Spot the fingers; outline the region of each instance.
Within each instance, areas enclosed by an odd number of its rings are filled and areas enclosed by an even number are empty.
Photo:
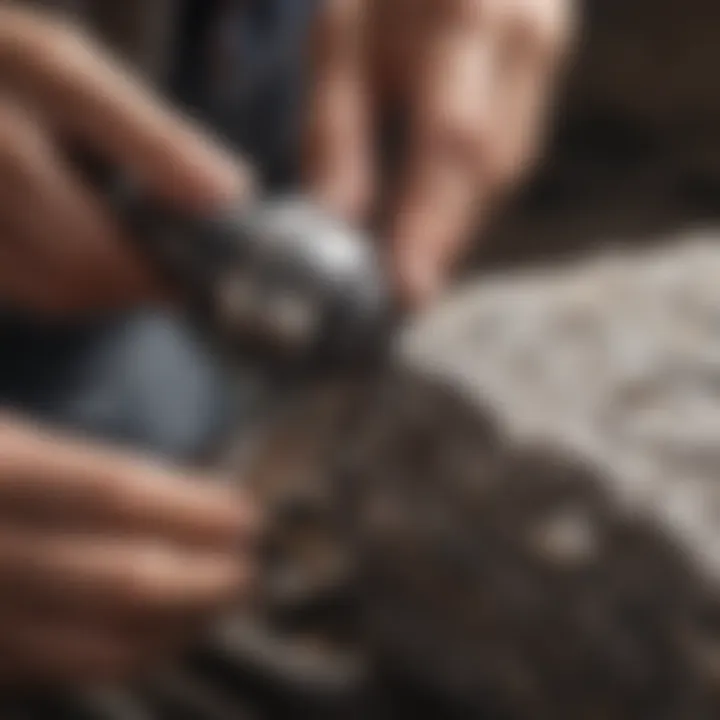
[[[238,161],[185,119],[179,117],[148,91],[120,66],[105,57],[90,39],[43,14],[4,4],[0,9],[0,83],[22,90],[62,127],[78,135],[93,147],[132,172],[142,182],[164,199],[200,210],[206,210],[225,200],[246,194],[251,183],[248,172]]]
[[[249,173],[237,159],[150,94],[121,67],[104,56],[91,40],[49,15],[12,4],[0,4],[0,168],[3,257],[9,264],[0,270],[0,291],[3,303],[60,316],[85,312],[101,313],[167,297],[166,291],[129,241],[103,200],[57,151],[57,135],[77,142],[86,153],[104,156],[159,198],[189,211],[209,212],[216,206],[245,195],[249,189]]]
[[[429,34],[420,44],[424,51],[413,108],[409,155],[401,183],[391,236],[391,248],[401,290],[411,304],[423,302],[435,294],[452,259],[489,198],[493,181],[489,173],[493,148],[490,134],[496,92],[498,41],[493,19],[480,12],[447,12],[429,29]],[[447,6],[470,7],[469,3],[448,2]]]
[[[109,211],[60,156],[46,135],[27,112],[4,97],[0,102],[0,191],[3,197],[3,248],[8,257],[7,276],[1,286],[34,308],[60,313],[88,307],[98,310],[114,309],[132,300],[145,300],[159,293],[159,284],[133,251],[132,243],[125,237]],[[35,273],[34,284],[27,276],[31,272]]]
[[[5,421],[0,424],[0,516],[5,508],[24,513],[33,512],[38,520],[51,521],[54,517],[81,529],[105,528],[110,531],[146,535],[195,547],[216,547],[232,553],[251,543],[257,530],[258,520],[249,499],[238,492],[211,484],[200,478],[191,478],[123,454],[87,446],[80,442],[46,436],[34,429],[18,425],[15,421]]]
[[[525,177],[534,166],[543,146],[564,63],[576,32],[578,19],[574,13],[575,4],[566,0],[507,0],[502,31],[502,55],[499,69],[503,90],[499,99],[496,120],[498,175],[501,186],[512,187]]]
[[[31,528],[5,524],[0,531],[0,585],[4,601],[22,607],[28,604],[46,611],[83,614],[89,617],[106,619],[119,616],[154,617],[163,620],[208,613],[241,599],[250,579],[251,568],[243,564],[234,553],[219,554],[189,551],[141,539],[73,535],[66,533],[39,532]]]
[[[401,190],[391,240],[401,289],[412,304],[424,302],[435,294],[470,238],[487,219],[499,197],[523,177],[537,155],[552,94],[552,82],[572,29],[567,0],[449,0],[442,2],[426,1],[435,9],[429,33],[419,45],[425,49],[423,79],[417,87],[413,110],[415,123],[411,138],[411,152]]]
[[[373,191],[373,158],[371,118],[371,98],[369,92],[365,29],[367,20],[366,3],[361,0],[331,0],[325,4],[319,16],[312,44],[312,91],[309,99],[305,146],[305,166],[307,181],[318,199],[333,211],[350,220],[359,220],[369,208]]]
[[[193,479],[108,450],[92,450],[81,443],[45,436],[39,430],[7,418],[0,420],[0,656],[12,658],[12,666],[0,666],[0,678],[16,675],[22,678],[57,679],[88,678],[88,666],[102,676],[128,672],[160,654],[176,650],[222,608],[246,599],[255,575],[253,542],[257,521],[247,500],[226,489],[201,484],[202,478]]]

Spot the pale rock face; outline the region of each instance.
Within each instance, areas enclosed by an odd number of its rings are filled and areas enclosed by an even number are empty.
[[[683,241],[660,250],[600,256],[559,270],[511,275],[468,287],[450,299],[437,312],[409,331],[402,348],[412,361],[459,382],[495,413],[504,431],[520,442],[538,442],[570,450],[601,469],[619,500],[660,517],[693,549],[706,548],[701,558],[716,579],[720,570],[720,325],[720,233],[706,232],[683,237]]]

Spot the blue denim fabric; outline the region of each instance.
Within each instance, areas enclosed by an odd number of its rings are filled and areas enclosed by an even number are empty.
[[[242,408],[231,400],[230,376],[178,317],[149,311],[79,327],[59,328],[18,320],[0,322],[0,403],[54,423],[181,460],[195,458],[231,423],[235,423]],[[222,22],[234,41],[232,68],[222,93],[197,93],[215,85],[206,77],[195,77],[195,92],[190,78],[177,77],[178,95],[243,148],[274,183],[291,182],[298,101],[302,86],[302,52],[315,0],[243,0],[243,12]],[[194,67],[196,58],[188,47],[179,50],[188,60],[185,67]],[[198,0],[196,8],[206,12],[209,3]]]

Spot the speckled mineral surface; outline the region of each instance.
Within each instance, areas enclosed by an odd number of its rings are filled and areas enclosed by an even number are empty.
[[[670,530],[700,553],[715,578],[720,570],[720,272],[720,234],[698,233],[660,250],[607,255],[562,269],[500,278],[468,287],[408,334],[404,348],[412,363],[418,363],[461,384],[499,418],[504,431],[522,441],[535,441],[571,450],[601,469],[617,498],[662,517]]]

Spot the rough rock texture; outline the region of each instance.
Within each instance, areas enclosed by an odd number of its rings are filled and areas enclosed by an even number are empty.
[[[516,274],[469,287],[406,335],[396,368],[380,387],[363,390],[349,422],[333,389],[288,417],[287,441],[275,436],[258,467],[265,469],[264,487],[294,486],[296,499],[315,495],[332,548],[345,546],[344,562],[326,562],[324,568],[355,595],[358,624],[353,642],[383,679],[380,684],[403,709],[417,696],[438,702],[437,717],[470,716],[523,720],[715,718],[720,712],[720,417],[719,252],[714,234],[684,238],[652,253],[611,254],[562,269]]]
[[[504,718],[711,718],[720,714],[719,682],[720,538],[720,395],[719,294],[716,281],[720,265],[717,235],[708,234],[634,257],[612,255],[566,269],[503,278],[470,288],[409,335],[407,347],[412,366],[422,366],[435,378],[436,390],[403,391],[396,380],[398,401],[365,451],[365,497],[391,498],[382,515],[386,538],[372,532],[368,567],[379,571],[370,602],[384,620],[376,637],[396,666],[456,690],[457,696],[494,705]]]
[[[609,465],[610,477],[618,477],[618,488],[645,506],[657,504],[657,512],[672,512],[672,523],[688,520],[687,533],[709,528],[710,536],[693,538],[692,545],[705,547],[720,562],[720,535],[712,546],[720,487],[713,482],[720,467],[717,434],[720,430],[720,334],[720,293],[717,289],[720,255],[715,233],[699,233],[651,253],[614,253],[568,268],[490,280],[454,298],[407,339],[411,355],[462,384],[496,414],[519,441],[535,440],[568,446],[596,464]],[[669,493],[685,498],[681,508],[668,501]]]

